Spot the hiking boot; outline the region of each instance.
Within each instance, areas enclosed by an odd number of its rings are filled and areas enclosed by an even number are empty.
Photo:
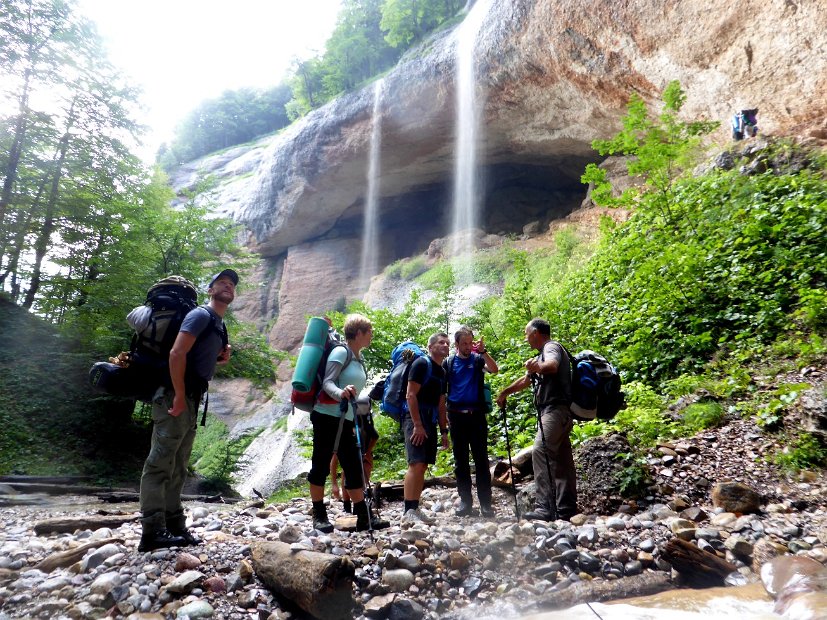
[[[138,552],[146,552],[162,548],[177,547],[183,547],[188,544],[183,537],[174,535],[165,528],[159,530],[144,532],[139,543]]]
[[[403,522],[411,524],[415,524],[422,523],[420,524],[430,525],[434,524],[436,520],[431,516],[426,514],[417,508],[418,509],[410,509],[403,514]]]
[[[201,544],[202,540],[197,537],[193,534],[186,528],[182,530],[175,530],[171,529],[169,530],[172,535],[183,538],[185,542],[184,544],[189,546],[193,546]]]
[[[390,522],[378,518],[375,514],[370,514],[370,520],[368,517],[369,514],[367,505],[365,501],[359,502],[353,504],[354,512],[357,516],[357,522],[356,527],[357,531],[373,530],[384,529],[390,526]]]
[[[491,505],[480,505],[480,513],[483,518],[491,518],[495,517],[495,511]]]
[[[528,520],[551,521],[552,519],[550,512],[544,509],[540,508],[536,508],[535,510],[526,513],[522,516]]]
[[[455,511],[455,515],[459,517],[463,517],[468,516],[472,514],[472,505],[470,501],[460,500],[460,503],[458,507]]]
[[[353,512],[353,508],[352,504],[350,500],[344,500],[343,503],[343,512],[352,514]]]
[[[323,502],[313,502],[313,528],[322,533],[333,533],[334,527],[328,519],[326,508]]]

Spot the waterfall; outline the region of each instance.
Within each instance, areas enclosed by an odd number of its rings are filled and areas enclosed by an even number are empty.
[[[378,269],[379,240],[378,221],[378,194],[380,178],[381,144],[381,107],[382,93],[384,81],[380,79],[374,84],[374,92],[369,159],[367,175],[367,193],[365,206],[360,269],[360,283],[366,290],[370,283],[370,278],[376,274]]]
[[[478,227],[479,197],[479,178],[477,158],[480,139],[480,121],[483,99],[476,91],[475,51],[477,35],[490,8],[491,0],[477,0],[456,31],[456,129],[453,201],[452,254],[456,256],[472,252],[474,248],[474,230]],[[457,278],[470,284],[470,274],[463,278]]]

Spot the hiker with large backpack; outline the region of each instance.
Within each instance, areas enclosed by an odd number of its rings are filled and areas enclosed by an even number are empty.
[[[577,513],[576,475],[570,438],[573,422],[570,406],[571,400],[571,366],[568,354],[561,344],[551,340],[549,323],[543,319],[535,318],[528,323],[525,329],[525,337],[528,344],[541,353],[525,362],[526,374],[502,390],[496,400],[499,407],[504,408],[508,396],[529,387],[533,388],[535,405],[538,418],[538,430],[534,443],[532,459],[536,491],[535,509],[523,515],[528,519],[550,521],[558,518],[567,520]]]
[[[344,400],[348,403],[357,398],[368,380],[361,353],[371,343],[373,332],[370,320],[359,314],[351,314],[345,317],[344,328],[345,343],[334,346],[327,356],[321,388],[310,416],[313,432],[311,467],[308,477],[313,514],[313,527],[321,533],[330,533],[334,529],[328,518],[324,500],[324,486],[329,473],[331,458],[336,454],[344,472],[344,484],[353,502],[353,509],[357,517],[357,530],[381,529],[390,525],[370,514],[364,496],[362,463],[354,432],[354,407],[339,407]]]
[[[238,275],[233,269],[224,269],[210,280],[208,289],[209,303],[189,311],[184,317],[168,355],[169,385],[157,386],[152,403],[153,426],[150,451],[143,468],[140,487],[140,500],[142,535],[138,549],[143,552],[166,547],[194,545],[202,542],[187,530],[181,495],[196,432],[198,407],[217,366],[229,362],[231,348],[227,341],[223,318],[230,303],[234,300]]]
[[[473,331],[468,327],[461,327],[455,334],[455,354],[448,357],[445,363],[448,384],[447,399],[447,414],[455,463],[455,472],[460,503],[456,511],[456,516],[469,516],[472,512],[472,492],[469,451],[474,460],[476,483],[481,515],[487,518],[494,517],[488,451],[488,426],[486,417],[488,409],[485,397],[484,372],[494,374],[498,372],[498,366],[485,348],[483,341],[475,342]]]
[[[437,435],[441,438],[441,448],[448,449],[448,432],[446,402],[446,375],[442,363],[448,355],[450,346],[448,334],[436,333],[428,339],[428,355],[416,358],[411,364],[407,378],[406,397],[402,421],[408,466],[404,481],[404,521],[413,524],[421,523],[432,524],[435,519],[420,509],[419,502],[424,485],[425,474],[429,465],[435,464],[438,445]]]

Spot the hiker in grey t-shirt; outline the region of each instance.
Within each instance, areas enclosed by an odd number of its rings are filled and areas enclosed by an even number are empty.
[[[541,354],[526,361],[526,374],[501,391],[497,399],[498,406],[503,408],[509,395],[532,386],[534,390],[534,399],[538,417],[538,431],[535,439],[532,459],[536,489],[535,510],[523,515],[528,519],[550,521],[556,508],[557,518],[569,520],[577,511],[576,474],[569,435],[572,429],[573,423],[570,407],[571,397],[571,367],[565,348],[550,338],[550,325],[546,320],[536,318],[529,322],[524,330],[527,343]]]
[[[202,542],[187,530],[181,497],[196,431],[198,407],[218,364],[226,363],[230,356],[230,347],[226,340],[223,318],[229,304],[234,300],[238,275],[233,269],[225,269],[212,278],[208,288],[209,304],[191,310],[184,319],[169,355],[169,365],[172,388],[162,389],[152,404],[153,427],[150,452],[143,468],[140,489],[140,506],[142,514],[142,535],[138,550],[145,551],[167,547],[193,545]]]

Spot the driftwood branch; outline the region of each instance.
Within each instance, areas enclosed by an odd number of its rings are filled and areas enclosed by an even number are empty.
[[[336,620],[352,617],[353,600],[352,593],[352,583],[356,568],[348,556],[342,557],[310,551],[293,551],[288,543],[257,541],[252,544],[252,559],[254,568],[259,578],[270,590],[292,601],[311,615],[326,620]]]
[[[98,548],[111,543],[123,543],[123,539],[119,538],[107,538],[88,543],[78,547],[53,554],[45,558],[34,567],[45,573],[49,573],[56,569],[70,566],[81,559],[89,549]]]
[[[609,581],[584,581],[576,583],[567,588],[550,593],[547,598],[542,598],[538,604],[542,609],[565,609],[581,603],[592,602],[598,602],[657,594],[675,588],[674,584],[667,573],[657,572],[653,572]]]
[[[60,517],[45,520],[35,524],[34,529],[35,534],[40,535],[47,535],[53,533],[71,533],[77,530],[106,528],[116,528],[121,526],[126,523],[136,521],[140,516],[136,513],[131,514],[113,515],[89,515],[78,517]]]
[[[667,542],[663,550],[663,556],[688,584],[699,587],[719,586],[724,584],[725,577],[736,570],[736,566],[713,553],[705,551],[689,542],[677,538],[673,538]]]

